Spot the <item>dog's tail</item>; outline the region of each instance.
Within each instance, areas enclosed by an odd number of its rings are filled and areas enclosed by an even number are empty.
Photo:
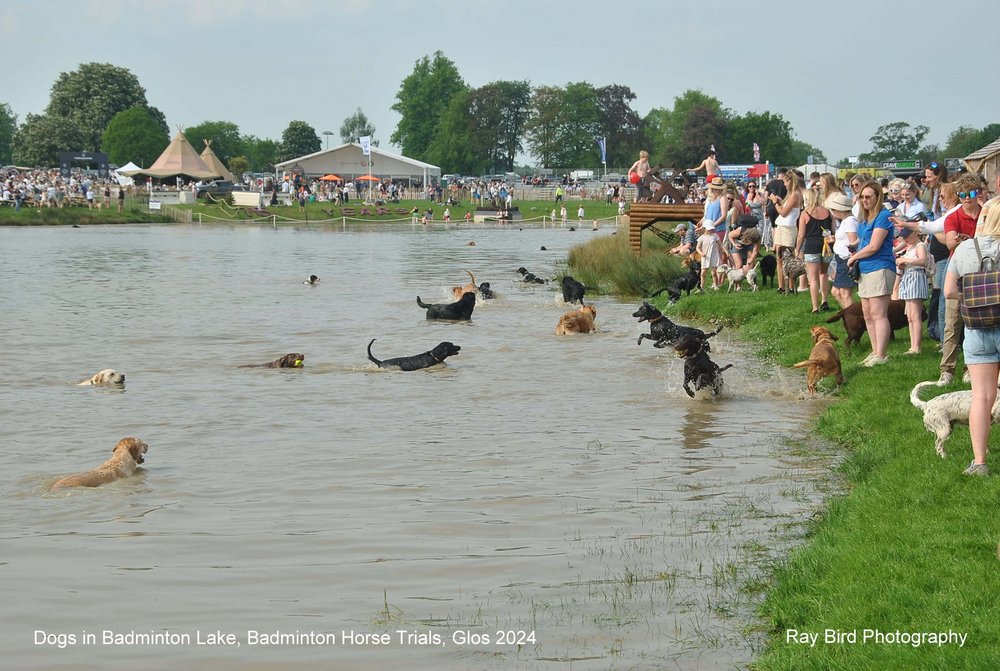
[[[910,396],[911,405],[922,411],[926,408],[927,402],[923,401],[919,398],[919,393],[923,388],[937,386],[937,381],[927,381],[918,383],[911,391]]]
[[[419,295],[418,295],[416,299],[416,301],[419,307],[426,309],[427,309],[433,306],[423,303]]]
[[[791,367],[797,368],[806,367],[813,363],[819,363],[818,361],[814,362],[811,358],[806,360],[802,361],[795,364]]]
[[[827,324],[828,323],[832,323],[836,322],[842,318],[844,314],[845,309],[842,309],[825,320]]]
[[[733,367],[733,364],[728,364],[720,368],[718,372],[720,373]]]
[[[467,270],[465,272],[469,275],[471,282],[472,286],[478,286],[475,278],[472,272]]]
[[[373,338],[369,343],[367,349],[368,359],[374,363],[380,366],[382,362],[375,358],[371,351],[372,344],[377,340]]]
[[[723,325],[720,324],[716,330],[712,332],[706,334],[706,339],[714,336],[718,334],[723,329]]]

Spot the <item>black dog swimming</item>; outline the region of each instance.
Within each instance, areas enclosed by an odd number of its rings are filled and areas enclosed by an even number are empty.
[[[760,270],[762,277],[761,286],[768,286],[768,281],[770,278],[770,282],[769,286],[773,288],[775,283],[777,263],[777,257],[772,254],[760,257]]]
[[[546,280],[538,277],[523,267],[519,267],[516,272],[517,272],[523,276],[523,281],[530,283],[539,284],[545,284]]]
[[[674,305],[681,297],[681,292],[684,291],[689,296],[692,291],[700,288],[700,279],[701,267],[699,262],[691,260],[689,264],[688,271],[684,274],[678,277],[666,287],[651,294],[651,298],[656,296],[665,291],[668,293],[670,303]]]
[[[650,333],[641,333],[636,343],[640,346],[643,339],[653,340],[655,347],[662,348],[675,343],[685,336],[692,336],[699,339],[705,343],[706,351],[710,351],[707,340],[717,334],[722,330],[721,324],[714,332],[708,333],[696,328],[676,324],[664,315],[656,308],[645,301],[632,316],[638,318],[639,322],[649,321]]]
[[[427,310],[426,319],[449,320],[470,320],[475,306],[476,300],[475,292],[465,292],[460,300],[449,304],[425,304],[418,295],[416,298],[418,306]]]
[[[377,360],[372,353],[371,348],[376,339],[372,339],[367,348],[369,360],[376,364],[380,368],[397,367],[404,371],[418,370],[444,363],[445,358],[459,354],[461,347],[449,342],[441,342],[431,350],[414,356],[401,357],[384,360]]]
[[[490,300],[495,298],[495,295],[490,286],[490,282],[483,282],[479,284],[478,289],[480,294],[484,300]]]
[[[583,304],[584,295],[587,287],[573,278],[572,276],[567,275],[562,278],[562,292],[563,300],[567,303],[578,303]]]
[[[687,335],[680,339],[674,346],[677,356],[684,359],[684,378],[683,387],[688,396],[693,398],[696,391],[706,388],[710,388],[714,397],[718,397],[722,391],[723,383],[722,372],[732,367],[731,363],[721,368],[708,357],[707,342],[691,335]],[[690,388],[693,383],[694,389]]]

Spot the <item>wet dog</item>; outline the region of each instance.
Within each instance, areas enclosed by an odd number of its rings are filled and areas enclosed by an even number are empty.
[[[564,302],[569,303],[580,303],[582,306],[586,287],[571,276],[568,275],[563,277],[561,282],[562,288],[562,294]]]
[[[516,272],[522,275],[523,281],[528,283],[541,284],[545,284],[547,281],[539,277],[530,272],[524,267],[519,267]]]
[[[464,271],[470,276],[470,283],[462,286],[456,286],[452,287],[452,292],[454,300],[456,301],[460,300],[463,294],[469,292],[476,292],[478,289],[474,275],[469,270]]]
[[[918,397],[923,388],[937,386],[937,381],[920,382],[911,390],[910,401],[917,409],[923,411],[923,422],[926,429],[935,435],[935,451],[942,459],[947,457],[944,445],[955,424],[968,425],[972,399],[972,391],[968,390],[945,393],[925,402]],[[1000,424],[1000,394],[991,409],[991,424]]]
[[[839,355],[833,342],[838,339],[825,327],[815,326],[810,329],[814,345],[807,360],[794,364],[795,368],[808,367],[807,376],[807,387],[810,394],[815,394],[818,381],[825,377],[835,376],[838,385],[842,385],[844,382]]]
[[[495,295],[491,288],[490,282],[483,282],[479,284],[478,289],[480,296],[485,300],[490,300],[495,298]]]
[[[124,386],[125,380],[125,374],[109,368],[110,369],[104,369],[96,373],[90,378],[79,383],[77,386]]]
[[[298,353],[289,353],[273,361],[261,364],[247,364],[240,366],[243,367],[292,368],[303,368],[304,354]]]
[[[120,440],[114,448],[112,458],[100,466],[89,471],[68,476],[56,482],[51,489],[58,489],[72,487],[94,487],[133,475],[138,465],[144,463],[144,455],[148,450],[148,445],[136,437],[128,437]]]
[[[476,296],[474,292],[464,292],[460,300],[449,304],[425,304],[418,295],[417,302],[418,306],[427,310],[426,314],[426,318],[430,320],[470,320],[476,303]]]
[[[314,274],[307,277],[309,278],[302,283],[304,284],[311,285],[315,285],[320,282],[320,278]]]
[[[695,337],[705,342],[706,346],[706,351],[710,351],[707,340],[721,331],[723,326],[718,327],[715,331],[708,333],[696,328],[676,324],[666,317],[656,308],[645,301],[637,311],[632,314],[641,323],[645,321],[649,322],[650,333],[640,334],[636,345],[641,345],[643,339],[649,339],[654,341],[654,346],[661,348],[673,344],[688,335]]]
[[[798,278],[806,273],[805,264],[804,260],[793,255],[789,249],[784,249],[782,252],[782,262],[783,274],[786,280],[785,285],[786,293],[790,292],[797,295]]]
[[[650,295],[651,298],[656,296],[665,291],[668,293],[669,301],[672,304],[676,303],[681,297],[681,292],[685,292],[689,296],[692,290],[700,289],[700,279],[701,267],[699,261],[689,257],[683,262],[687,264],[687,272],[677,277],[666,287],[657,291]]]
[[[772,289],[775,284],[777,262],[777,257],[772,254],[761,256],[759,263],[762,280],[761,284],[770,286]]]
[[[688,396],[693,398],[696,391],[710,388],[714,397],[718,397],[722,391],[723,383],[722,372],[732,367],[731,363],[721,368],[709,358],[706,347],[707,342],[691,335],[687,335],[680,339],[674,346],[677,356],[684,359],[684,378],[683,387]]]
[[[401,357],[384,360],[377,360],[372,353],[371,348],[376,339],[372,339],[367,348],[369,360],[376,364],[380,368],[397,367],[404,371],[409,371],[427,368],[444,363],[446,358],[459,354],[461,347],[449,342],[441,342],[431,350],[414,356]]]
[[[842,320],[847,336],[845,340],[845,345],[860,343],[860,339],[867,331],[867,326],[864,319],[861,303],[856,302],[834,314],[825,321],[829,324]],[[905,312],[905,300],[890,300],[887,312],[888,319],[890,324],[890,338],[895,339],[894,331],[908,327],[908,322]],[[922,307],[921,319],[925,321],[927,317],[926,308]]]
[[[555,335],[565,335],[579,333],[589,333],[595,330],[596,309],[592,306],[584,305],[580,309],[572,311],[566,313],[560,318],[555,331]]]

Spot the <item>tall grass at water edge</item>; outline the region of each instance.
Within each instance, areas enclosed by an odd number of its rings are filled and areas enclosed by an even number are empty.
[[[585,244],[572,247],[568,256],[568,264],[575,279],[590,287],[597,288],[600,292],[616,294],[625,297],[637,297],[646,296],[664,287],[679,274],[686,271],[677,257],[666,254],[666,242],[648,235],[643,240],[644,254],[637,255],[629,249],[627,229],[620,228],[616,235],[599,237]]]
[[[909,344],[905,328],[889,346],[889,363],[866,369],[859,364],[871,352],[867,335],[858,346],[844,347],[842,324],[825,324],[831,313],[810,314],[808,292],[785,297],[768,288],[756,293],[713,292],[685,297],[671,307],[662,296],[653,301],[674,319],[723,323],[753,345],[758,356],[784,367],[807,358],[812,346],[809,327],[824,324],[841,339],[838,345],[846,381],[839,389],[830,377],[821,382],[820,394],[832,401],[810,429],[842,450],[838,468],[843,486],[811,520],[805,542],[773,567],[757,625],[769,635],[768,647],[750,666],[753,670],[1000,669],[1000,562],[997,555],[1000,536],[1000,460],[987,459],[995,475],[974,479],[960,473],[972,458],[968,427],[956,426],[947,444],[948,456],[944,461],[934,453],[933,437],[922,425],[922,413],[911,405],[908,393],[917,382],[937,379],[940,354],[934,341],[924,337],[920,356],[903,355]],[[602,247],[614,243],[596,240],[570,253],[569,266],[575,278],[633,290],[642,284],[646,258],[625,262],[626,269],[607,269],[613,255]],[[885,632],[958,632],[967,635],[964,647],[862,641],[865,628]],[[815,647],[788,640],[788,630],[819,634]],[[856,633],[858,642],[825,643],[825,631]],[[923,399],[969,387],[957,381],[946,388],[924,389]],[[990,446],[997,446],[1000,432],[994,430]],[[805,394],[805,369],[800,386]]]

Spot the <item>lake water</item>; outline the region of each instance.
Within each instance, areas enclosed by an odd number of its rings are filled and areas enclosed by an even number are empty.
[[[818,413],[819,403],[801,399],[805,377],[762,365],[724,330],[713,342],[713,359],[736,366],[725,373],[728,395],[717,402],[688,399],[681,389],[682,363],[664,351],[637,345],[636,303],[596,295],[598,334],[554,337],[557,318],[569,309],[553,286],[524,285],[516,267],[552,278],[572,245],[613,232],[551,228],[298,228],[136,225],[110,227],[0,228],[0,497],[0,644],[6,669],[720,669],[749,661],[762,640],[748,631],[754,600],[739,588],[799,537],[802,522],[815,508],[825,462],[794,454],[785,443]],[[55,479],[103,463],[118,439],[132,434],[149,443],[144,473],[97,488],[48,492]],[[466,268],[499,292],[499,299],[478,305],[471,323],[428,322],[414,301],[449,302],[450,286],[466,282]],[[375,370],[364,350],[372,337],[378,358],[418,354],[447,339],[463,347],[443,368],[409,372]],[[75,385],[109,366],[127,374],[125,391]],[[242,368],[294,351],[306,354],[304,370]],[[316,287],[301,283],[311,272],[323,278]]]

